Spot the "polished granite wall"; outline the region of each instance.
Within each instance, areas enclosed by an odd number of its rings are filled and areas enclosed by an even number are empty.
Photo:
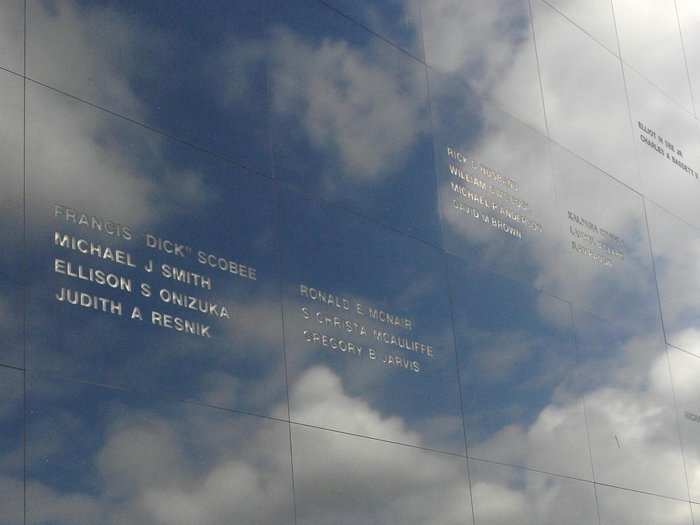
[[[534,524],[700,524],[700,60],[700,5],[694,0],[314,0],[274,1],[4,0],[0,5],[0,446],[0,524]]]

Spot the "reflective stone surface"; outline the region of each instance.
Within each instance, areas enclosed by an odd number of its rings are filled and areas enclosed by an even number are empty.
[[[268,100],[265,58],[264,2],[219,1],[196,5],[186,0],[145,2],[114,0],[92,2],[28,0],[27,73],[31,78],[134,120],[165,131],[257,170],[269,172],[267,117]]]
[[[617,53],[618,47],[612,5],[609,0],[544,0],[551,6],[555,8],[566,17],[600,43],[607,47],[612,53]]]
[[[700,397],[700,308],[700,161],[698,8],[693,0],[242,0],[195,2],[180,0],[6,0],[0,11],[0,524],[386,524],[679,524],[700,523]]]
[[[0,116],[2,123],[0,130],[0,151],[3,161],[0,170],[0,233],[0,242],[4,248],[0,253],[0,280],[19,282],[23,279],[21,268],[23,244],[23,201],[24,193],[23,170],[24,142],[23,133],[24,107],[23,82],[22,78],[5,71],[0,71],[0,89],[3,95],[0,99]]]
[[[559,478],[528,470],[474,460],[470,460],[469,465],[475,521],[477,524],[502,525],[516,522],[530,525],[566,523],[585,525],[598,523],[596,513],[596,505],[593,484],[567,478]]]
[[[685,56],[687,64],[691,88],[691,95],[694,102],[695,115],[697,116],[700,109],[700,41],[695,26],[700,15],[700,6],[692,0],[676,0],[676,6],[678,13]]]
[[[540,280],[545,288],[604,318],[628,325],[631,331],[661,329],[658,310],[658,300],[642,196],[554,143],[551,148],[554,186],[559,209],[554,221],[561,226],[559,242],[565,251],[560,258],[551,262],[542,273]]]
[[[290,192],[284,202],[282,238],[283,242],[285,334],[290,391],[290,417],[293,421],[391,441],[464,454],[459,393],[446,276],[440,254],[430,246],[377,227],[359,217],[309,201]]]
[[[490,98],[519,118],[540,129],[544,129],[541,94],[538,83],[537,60],[533,38],[529,4],[528,0],[500,0],[489,2],[478,0],[434,0],[423,4],[422,12],[423,30],[427,63],[441,73],[454,75],[463,80],[470,92]]]
[[[308,524],[395,523],[418,524],[437,522],[450,525],[472,523],[467,482],[465,459],[444,454],[301,426],[293,424],[291,436],[294,459],[294,487],[296,498],[296,523]]]
[[[167,404],[106,388],[32,378],[29,391],[27,470],[27,523],[81,523],[107,520],[114,523],[223,523],[233,515],[239,523],[293,523],[291,466],[288,427],[286,423],[189,404]]]
[[[637,147],[641,178],[645,193],[650,201],[657,203],[693,224],[700,227],[700,208],[696,205],[700,195],[700,127],[697,120],[677,106],[649,82],[629,68],[625,68],[635,140]]]
[[[649,225],[654,247],[654,255],[659,293],[664,322],[666,338],[668,343],[700,356],[700,346],[698,342],[698,334],[700,330],[696,297],[700,288],[696,267],[697,255],[700,245],[700,231],[691,226],[657,206],[650,204],[648,207]]]
[[[28,311],[29,360],[33,368],[81,380],[128,388],[270,415],[286,396],[279,296],[277,233],[277,190],[268,179],[252,177],[245,171],[51,90],[34,84],[29,87],[28,146],[32,154],[28,162],[30,276]]]
[[[0,346],[0,365],[6,365],[16,367],[24,367],[24,361],[24,304],[25,300],[23,288],[5,280],[0,283],[0,329],[2,333],[3,340]]]
[[[677,102],[688,110],[692,110],[691,98],[675,3],[673,0],[612,0],[614,8],[622,58]]]
[[[570,308],[567,303],[530,288],[466,266],[452,258],[450,266],[450,287],[452,291],[457,347],[463,391],[466,433],[471,457],[524,466],[585,479],[592,479],[582,398],[575,395],[572,379],[577,363]]]
[[[23,523],[24,503],[24,375],[21,371],[5,368],[0,368],[0,503],[0,523],[10,525],[19,525]]]
[[[617,57],[563,17],[556,11],[540,0],[533,0],[534,25],[538,43],[540,70],[545,109],[549,133],[553,139],[619,180],[632,187],[638,187],[638,182],[625,93],[625,87],[620,63]]]
[[[0,244],[3,248],[0,252],[0,332],[2,339],[0,346],[0,365],[8,365],[18,367],[24,366],[23,315],[24,296],[22,284],[26,278],[23,269],[24,193],[23,170],[24,143],[23,136],[24,107],[22,78],[0,69],[0,123],[0,155],[3,160],[0,169]]]
[[[420,12],[421,4],[415,1],[393,0],[366,0],[362,2],[355,2],[351,0],[325,0],[327,3],[373,32],[421,60],[424,58],[422,35],[420,24]]]
[[[667,355],[664,343],[655,332],[632,331],[624,325],[611,323],[579,310],[574,310],[580,362],[577,374],[579,380],[577,390],[585,397],[586,415],[594,476],[597,482],[678,498],[688,498]]]
[[[552,189],[547,140],[535,130],[480,98],[465,91],[465,86],[457,76],[430,72],[430,85],[435,135],[435,162],[442,226],[444,248],[479,267],[532,283],[537,283],[545,255],[561,248],[552,243],[556,226],[552,219],[554,195]]]
[[[439,240],[431,150],[431,139],[425,66],[334,11],[314,2],[284,3],[272,13],[270,23],[270,68],[272,137],[276,176],[327,201],[353,209],[372,219],[438,244]]]
[[[629,491],[607,486],[598,486],[597,491],[600,520],[602,525],[651,523],[669,525],[689,525],[692,521],[688,502],[664,498],[652,495]]]
[[[24,0],[7,0],[0,8],[0,67],[22,74],[24,69],[25,4]]]
[[[678,412],[678,420],[679,424],[689,488],[690,500],[700,502],[700,418],[698,414],[700,410],[700,394],[698,390],[698,380],[700,376],[700,360],[695,356],[674,348],[669,348],[670,363]]]

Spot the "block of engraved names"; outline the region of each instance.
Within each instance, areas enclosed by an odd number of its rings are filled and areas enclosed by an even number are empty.
[[[167,143],[142,128],[43,90],[32,94],[30,145],[37,154],[29,159],[29,216],[30,270],[28,328],[30,367],[81,380],[175,395],[225,407],[268,413],[286,396],[281,341],[276,224],[278,209],[276,192],[272,183],[175,143]],[[93,120],[105,144],[86,141],[75,156],[46,163],[39,146],[54,141],[50,112],[59,108],[75,119]],[[115,158],[89,172],[90,157],[109,155]]]
[[[552,144],[552,165],[562,249],[562,259],[553,259],[543,270],[540,283],[557,296],[573,301],[578,305],[601,316],[619,322],[628,321],[659,327],[658,302],[642,196],[559,146]]]
[[[586,401],[586,417],[595,482],[678,498],[687,498],[687,490],[666,347],[656,327],[632,322],[617,324],[599,318],[574,307],[574,321],[578,348],[577,387],[575,393]]]
[[[285,344],[289,369],[290,415],[293,421],[396,442],[460,453],[464,453],[458,386],[443,258],[434,248],[380,227],[352,214],[319,205],[290,194],[285,202],[282,235],[284,275]]]
[[[2,461],[0,461],[0,522],[9,525],[19,525],[23,523],[24,503],[24,376],[20,370],[0,367],[0,450],[2,450]]]
[[[48,523],[189,523],[208,524],[233,523],[247,525],[266,523],[293,524],[293,511],[289,427],[285,422],[195,404],[159,401],[150,397],[103,387],[31,377],[28,382],[27,451],[26,523],[37,525]]]
[[[536,281],[542,265],[547,263],[556,247],[554,240],[555,227],[549,218],[553,211],[554,197],[552,192],[547,140],[540,134],[504,112],[473,96],[454,78],[431,72],[430,76],[435,140],[434,151],[440,209],[443,228],[443,245],[445,249],[477,266],[529,282]]]
[[[577,362],[570,307],[568,303],[527,286],[484,271],[475,271],[453,256],[449,265],[449,279],[454,311],[455,332],[461,382],[467,440],[470,457],[506,463],[584,479],[592,479],[586,433],[583,400],[575,394],[573,376]]]
[[[638,155],[642,182],[646,198],[657,203],[696,226],[700,227],[700,148],[700,125],[694,117],[677,106],[655,87],[630,68],[624,68],[628,86],[633,129]]]
[[[466,471],[466,459],[452,455],[304,426],[292,425],[291,432],[294,466],[294,483],[296,523],[302,525],[330,524],[347,525],[354,523],[373,524],[421,524],[430,523],[470,525],[472,522]]]

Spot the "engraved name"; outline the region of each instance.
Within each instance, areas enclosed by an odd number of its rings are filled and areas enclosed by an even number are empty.
[[[624,251],[626,243],[618,236],[601,227],[592,221],[581,216],[569,210],[567,214],[570,222],[569,233],[572,238],[570,245],[571,249],[576,253],[587,257],[595,263],[608,268],[613,267],[616,259],[622,261],[625,257]]]
[[[213,292],[227,278],[239,278],[251,282],[259,280],[256,267],[232,258],[194,248],[187,243],[148,232],[138,234],[129,226],[66,206],[58,204],[53,207],[54,220],[63,226],[53,230],[52,247],[59,253],[52,257],[52,272],[61,282],[53,299],[59,303],[112,315],[134,322],[147,324],[181,334],[207,338],[214,338],[216,326],[209,321],[213,318],[219,323],[232,319],[231,307],[219,299],[205,295]],[[95,293],[88,289],[80,289],[80,285],[103,287],[104,293]],[[82,229],[78,235],[62,229]],[[215,278],[209,274],[210,270],[217,274]]]
[[[301,319],[306,325],[301,332],[303,341],[309,346],[351,358],[362,359],[390,368],[420,374],[424,369],[423,359],[432,360],[435,356],[434,346],[407,335],[415,329],[415,320],[405,315],[395,313],[381,307],[363,302],[346,295],[321,289],[301,282],[296,289],[301,302],[300,307]],[[394,333],[395,330],[407,333]]]
[[[447,147],[447,167],[452,180],[449,181],[449,188],[456,196],[452,201],[452,209],[461,216],[470,219],[520,240],[524,239],[527,233],[541,233],[544,229],[542,224],[532,218],[530,204],[522,198],[513,194],[520,191],[520,186],[515,180],[504,175],[483,163],[451,147]]]
[[[700,174],[685,162],[683,151],[666,138],[662,136],[649,126],[641,121],[638,121],[638,127],[641,131],[639,137],[641,142],[658,153],[660,156],[664,157],[682,171],[700,181]]]

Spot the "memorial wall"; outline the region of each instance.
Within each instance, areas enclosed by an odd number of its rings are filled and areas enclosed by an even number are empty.
[[[0,11],[0,525],[193,524],[700,525],[700,99],[700,4],[695,0],[133,0],[3,0]]]

